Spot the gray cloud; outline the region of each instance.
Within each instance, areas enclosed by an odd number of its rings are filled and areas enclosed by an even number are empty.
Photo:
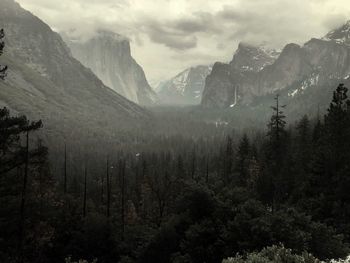
[[[176,28],[184,32],[192,33],[205,32],[216,34],[221,33],[221,29],[220,28],[216,22],[214,16],[211,14],[207,12],[193,12],[190,17],[186,17],[178,19],[172,22],[174,28]]]
[[[179,50],[195,48],[197,45],[197,40],[196,36],[192,35],[189,35],[173,31],[172,28],[162,27],[158,25],[154,25],[154,26],[147,27],[145,31],[153,42],[157,43],[162,44],[170,48]]]
[[[99,29],[110,30],[130,38],[133,55],[144,68],[150,79],[160,79],[172,76],[186,67],[196,64],[210,64],[216,61],[227,61],[231,59],[232,55],[240,41],[259,43],[268,42],[272,46],[280,48],[291,41],[301,44],[312,37],[318,37],[350,18],[350,7],[347,0],[213,0],[209,1],[197,0],[48,0],[17,0],[25,7],[41,18],[57,31],[68,31],[75,29],[73,33],[86,38],[91,37]]]
[[[194,33],[197,32],[201,32],[206,31],[207,28],[205,24],[202,23],[202,21],[191,19],[182,19],[184,20],[180,20],[176,21],[174,26],[178,29],[184,32]]]
[[[160,20],[152,19],[144,17],[141,21],[142,21],[139,26],[141,28],[142,32],[148,35],[150,39],[156,43],[163,44],[168,47],[177,50],[192,49],[197,46],[197,33],[212,34],[220,34],[221,30],[219,26],[215,23],[214,18],[210,13],[200,12],[195,12],[186,16],[174,19]]]

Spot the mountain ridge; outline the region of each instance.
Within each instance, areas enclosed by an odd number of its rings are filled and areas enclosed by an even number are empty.
[[[201,105],[206,108],[228,108],[232,105],[248,105],[255,101],[260,97],[286,90],[291,94],[297,95],[295,90],[299,89],[298,97],[306,88],[305,83],[309,82],[312,87],[323,86],[335,79],[341,82],[350,72],[350,49],[347,43],[349,35],[341,42],[338,41],[339,34],[335,32],[348,33],[349,22],[342,26],[328,33],[326,39],[322,38],[319,39],[313,38],[301,46],[293,43],[287,44],[282,50],[276,59],[272,63],[267,65],[260,70],[246,70],[244,66],[249,67],[249,64],[254,62],[251,57],[245,60],[240,57],[236,56],[239,51],[240,45],[230,64],[219,63],[215,63],[212,73],[207,78],[202,100]],[[299,87],[294,86],[300,83]],[[232,65],[242,65],[239,67]],[[292,98],[295,96],[288,96]]]
[[[104,85],[91,71],[71,56],[69,49],[58,33],[52,31],[50,27],[41,20],[12,0],[2,0],[0,4],[0,27],[5,29],[5,48],[1,63],[8,65],[9,69],[7,78],[1,82],[0,97],[2,106],[7,106],[19,114],[26,114],[30,118],[43,120],[46,129],[60,133],[68,132],[77,134],[84,132],[89,134],[104,133],[116,129],[118,123],[125,125],[132,125],[139,120],[151,117],[146,110],[118,94]]]

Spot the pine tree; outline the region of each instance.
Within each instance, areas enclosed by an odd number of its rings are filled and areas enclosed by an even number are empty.
[[[88,173],[87,168],[87,162],[85,159],[84,172],[84,184],[83,201],[83,217],[86,217],[87,213],[87,177]]]
[[[16,168],[20,173],[20,177],[21,183],[15,182],[18,187],[17,191],[11,191],[13,186],[6,184],[3,189],[5,196],[0,196],[6,200],[8,194],[13,195],[20,198],[20,205],[18,213],[19,218],[17,227],[18,231],[18,238],[17,245],[18,249],[17,254],[19,262],[24,262],[25,258],[25,240],[27,232],[26,220],[27,216],[26,211],[27,210],[29,183],[32,178],[32,175],[30,169],[33,162],[40,163],[39,159],[47,152],[41,147],[34,149],[30,149],[30,133],[42,128],[42,121],[32,122],[28,121],[25,116],[12,117],[8,108],[4,108],[0,110],[0,175],[3,181],[12,182],[13,172]],[[25,145],[23,146],[21,142],[21,136],[25,134]],[[6,225],[7,223],[1,216],[0,221]],[[11,225],[11,221],[7,224]]]
[[[299,165],[299,167],[300,171],[299,172],[301,176],[307,172],[308,172],[311,154],[311,143],[310,126],[310,122],[307,116],[305,115],[299,122],[296,127],[297,131],[296,144],[296,161]]]
[[[110,181],[109,164],[109,158],[107,155],[106,168],[106,183],[107,199],[107,216],[109,219],[110,215],[110,211],[111,195],[111,190]]]
[[[318,118],[315,125],[314,125],[312,133],[312,143],[314,146],[320,143],[320,141],[322,138],[323,128],[323,124],[321,122],[320,118]]]
[[[3,52],[5,45],[4,40],[5,34],[3,29],[1,29],[0,32],[0,57],[3,53]],[[0,65],[0,79],[4,80],[3,79],[5,78],[7,69],[7,66],[4,66]]]
[[[248,178],[248,169],[249,161],[250,147],[250,143],[247,135],[245,133],[241,140],[238,147],[237,158],[237,169],[239,176],[239,180],[238,180],[240,185],[246,185]]]
[[[120,188],[121,194],[121,236],[122,240],[124,240],[125,230],[125,213],[126,195],[126,161],[124,160],[120,160],[119,164],[120,174],[120,182],[121,190]]]
[[[346,159],[348,155],[348,145],[349,147],[348,139],[350,126],[349,115],[350,101],[347,95],[348,89],[343,85],[345,84],[340,84],[334,92],[332,101],[325,116],[325,125],[326,139],[330,146],[329,150],[330,164],[331,165],[330,170],[331,173],[337,173],[342,169],[342,165],[346,163]]]
[[[285,116],[282,110],[286,105],[280,106],[279,95],[275,96],[276,105],[271,107],[273,111],[273,114],[268,125],[268,132],[267,134],[269,139],[267,144],[265,147],[264,171],[258,182],[258,187],[260,190],[260,194],[266,202],[268,202],[274,210],[285,194],[285,182],[281,172],[283,165],[284,157],[286,154],[286,140],[287,134],[285,128],[286,125]]]
[[[191,155],[190,165],[190,169],[191,179],[194,180],[195,180],[196,170],[196,160],[197,162],[196,152],[195,148],[194,148]]]
[[[350,144],[350,101],[347,94],[348,90],[343,84],[339,84],[336,90],[333,94],[333,98],[331,103],[325,116],[324,126],[325,126],[324,136],[325,144],[323,149],[326,156],[325,173],[324,178],[327,182],[328,187],[327,192],[334,200],[338,200],[333,205],[338,212],[338,216],[344,220],[346,220],[348,212],[348,209],[343,207],[350,201],[350,196],[349,192],[350,182],[349,176],[350,170],[349,166],[350,156],[349,150]]]
[[[274,113],[272,116],[268,125],[269,130],[268,133],[271,145],[273,146],[276,154],[278,154],[282,149],[283,141],[286,134],[285,128],[286,124],[285,118],[287,117],[283,113],[282,109],[286,107],[285,105],[280,105],[279,99],[279,95],[276,95],[275,99],[276,103],[276,105],[270,107],[273,109]]]
[[[42,127],[42,121],[33,122],[29,122],[25,116],[10,116],[10,112],[6,107],[0,110],[0,175],[8,172],[24,164],[25,160],[25,149],[21,146],[20,141],[20,136],[23,134],[38,130]]]
[[[288,163],[289,169],[284,173],[288,174],[286,178],[286,182],[289,188],[288,192],[292,194],[292,197],[294,201],[301,199],[306,193],[307,186],[309,182],[310,176],[310,166],[312,154],[312,140],[309,117],[305,115],[296,123],[295,136],[292,141],[292,145],[289,145],[289,152],[291,152],[291,158],[289,158]]]
[[[11,117],[8,109],[5,107],[0,110],[0,175],[8,172],[18,167],[25,162],[26,158],[27,157],[23,158],[23,155],[26,156],[26,152],[20,144],[20,135],[26,133],[29,137],[29,132],[37,130],[42,127],[42,121],[33,122],[29,122],[25,116],[21,116]],[[3,50],[5,45],[3,40],[4,36],[4,31],[2,28],[0,31],[0,57],[3,53]],[[0,79],[4,80],[5,76],[6,76],[7,66],[0,66]]]
[[[67,146],[65,142],[64,149],[64,180],[63,185],[64,187],[63,186],[64,194],[68,193],[67,192]]]
[[[225,184],[229,183],[231,179],[233,163],[233,153],[234,155],[233,148],[233,141],[231,137],[229,136],[227,137],[226,148],[224,154],[224,177],[223,179]]]

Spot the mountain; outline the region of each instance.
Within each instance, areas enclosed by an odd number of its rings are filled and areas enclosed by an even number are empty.
[[[69,49],[59,35],[51,30],[49,26],[12,0],[0,0],[0,28],[4,28],[6,34],[4,55],[0,57],[1,64],[9,65],[8,75],[4,81],[0,81],[0,106],[7,106],[15,113],[24,114],[33,119],[43,119],[45,129],[49,132],[68,131],[72,137],[75,133],[77,137],[84,132],[94,135],[109,132],[128,124],[132,124],[149,117],[148,113],[141,107],[118,94],[106,86],[95,76],[91,70],[85,67],[72,56]]]
[[[148,83],[146,79],[145,74],[142,68],[134,59],[131,55],[129,40],[124,37],[112,32],[106,31],[99,31],[94,37],[86,41],[72,40],[65,36],[64,39],[73,53],[71,54],[85,66],[90,69],[102,80],[104,84],[133,102],[143,105],[153,105],[157,100],[157,96]]]
[[[162,82],[158,88],[158,95],[162,104],[175,105],[193,105],[200,104],[201,99],[206,77],[208,76],[211,70],[212,66],[207,66],[199,65],[201,66],[192,67],[185,70],[178,74],[174,77],[167,81]]]
[[[348,80],[350,72],[350,48],[349,43],[350,21],[337,29],[332,31],[320,39],[313,38],[301,46],[292,43],[285,46],[281,52],[267,52],[259,47],[251,47],[247,49],[245,44],[240,44],[230,64],[215,63],[211,74],[207,77],[201,105],[207,108],[228,108],[238,106],[255,106],[266,102],[266,97],[278,93],[285,96],[282,98],[296,110],[309,110],[306,106],[311,104],[314,108],[322,101],[329,101],[325,94],[329,95],[338,83]],[[313,99],[307,100],[306,98],[310,99],[311,93]]]
[[[234,69],[241,71],[252,71],[257,72],[263,69],[265,66],[270,65],[276,60],[280,53],[274,49],[270,49],[262,45],[256,46],[246,43],[240,42],[236,51],[230,64]]]
[[[342,26],[330,32],[324,37],[322,39],[326,41],[333,41],[340,44],[350,45],[350,20]]]

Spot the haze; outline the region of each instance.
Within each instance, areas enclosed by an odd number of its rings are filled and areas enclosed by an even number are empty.
[[[49,24],[56,31],[67,31],[71,34],[85,38],[91,37],[97,29],[107,29],[126,36],[131,40],[132,53],[136,60],[142,65],[150,82],[154,83],[171,77],[189,66],[212,63],[219,60],[224,61],[229,61],[239,41],[244,41],[260,43],[265,41],[277,49],[290,42],[302,43],[314,36],[321,36],[350,18],[350,6],[347,0],[258,0],[218,0],[206,2],[199,0],[63,0],[59,1],[49,0],[17,0],[23,7],[29,10]]]

